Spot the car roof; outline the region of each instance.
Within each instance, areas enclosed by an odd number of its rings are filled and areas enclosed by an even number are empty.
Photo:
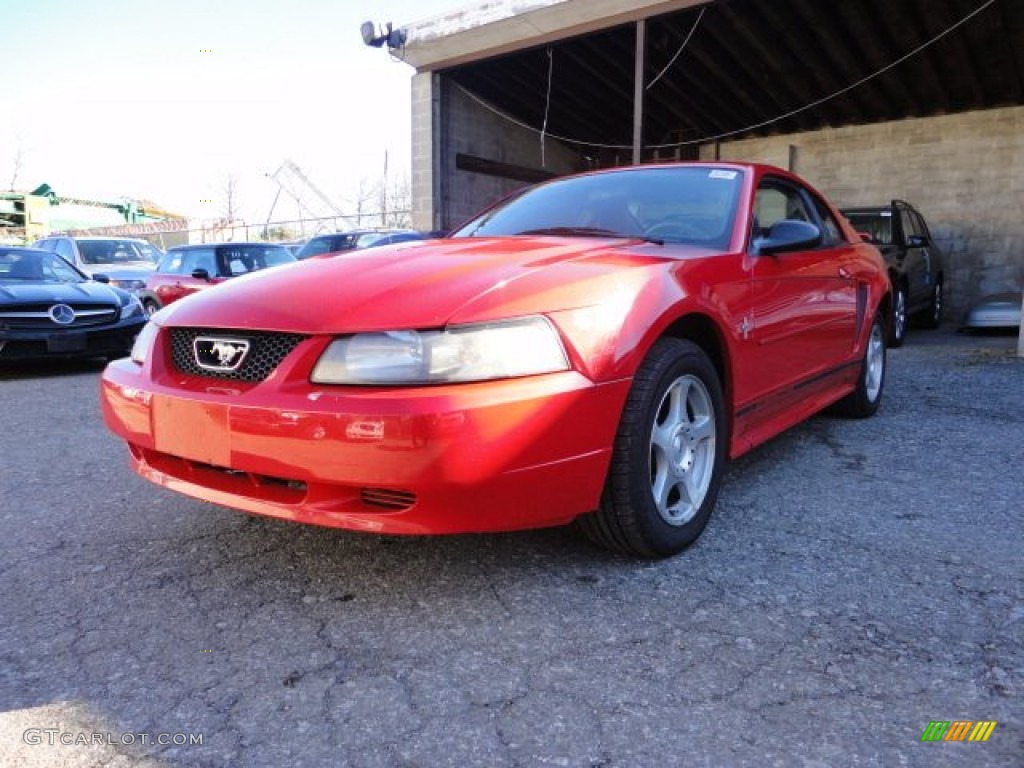
[[[287,248],[286,244],[257,241],[232,241],[230,242],[205,243],[174,246],[168,249],[166,252],[190,250],[205,248],[239,247],[241,246],[270,247]]]
[[[0,245],[0,252],[12,251],[19,252],[23,252],[43,254],[50,256],[54,255],[53,252],[44,249],[27,246],[5,245]]]
[[[331,233],[324,233],[312,236],[310,239],[344,236],[351,236],[367,234],[418,234],[419,230],[409,229],[364,228],[359,229],[348,230]]]
[[[59,235],[51,235],[50,237],[65,237],[77,241],[123,241],[139,243],[143,243],[149,245],[154,245],[143,238],[123,237],[114,235],[108,236],[81,236]]]

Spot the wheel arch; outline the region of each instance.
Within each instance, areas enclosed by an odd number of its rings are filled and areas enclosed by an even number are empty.
[[[719,378],[725,403],[728,440],[732,440],[734,405],[732,379],[733,367],[727,343],[720,327],[711,317],[700,313],[689,313],[678,318],[665,328],[659,338],[673,338],[690,341],[700,347],[710,360]]]

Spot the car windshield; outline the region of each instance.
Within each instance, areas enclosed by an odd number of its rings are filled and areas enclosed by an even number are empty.
[[[48,282],[77,283],[86,282],[87,278],[57,255],[47,252],[32,250],[0,249],[0,282]]]
[[[891,211],[855,211],[843,212],[850,223],[857,232],[869,235],[872,243],[882,245],[890,245],[894,243],[893,232],[893,216]]]
[[[76,241],[84,263],[91,265],[117,265],[142,263],[147,264],[155,264],[161,255],[159,251],[147,243],[139,243],[132,241],[110,239],[112,240],[82,240]]]
[[[727,247],[731,237],[742,178],[741,172],[733,169],[707,167],[667,168],[662,167],[624,170],[561,179],[535,186],[484,213],[455,232],[453,237],[536,235],[579,237],[619,237],[642,238],[671,243],[685,243],[721,249]]]

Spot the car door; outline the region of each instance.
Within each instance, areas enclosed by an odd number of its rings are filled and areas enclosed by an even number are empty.
[[[853,257],[853,246],[845,240],[828,207],[807,189],[788,180],[767,176],[760,182],[754,201],[754,215],[761,232],[770,232],[772,226],[781,220],[798,220],[812,223],[822,231],[822,239],[817,247],[771,255],[756,255],[753,267],[751,300],[753,317],[749,335],[754,344],[749,346],[755,366],[762,411],[767,417],[818,388],[828,388],[830,377],[838,374],[849,360],[855,344],[858,295],[856,282],[843,264]]]
[[[898,201],[893,202],[899,214],[904,252],[902,268],[908,284],[908,308],[915,309],[927,304],[931,299],[934,281],[934,272],[931,265],[932,261],[931,246],[927,230],[917,213],[908,204]]]
[[[202,269],[209,277],[215,277],[218,272],[215,252],[213,247],[202,247],[169,252],[158,269],[157,284],[153,289],[161,303],[165,305],[198,291],[210,284],[209,279],[195,272]]]

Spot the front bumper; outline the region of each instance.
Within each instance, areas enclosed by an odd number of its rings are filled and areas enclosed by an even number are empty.
[[[141,367],[127,359],[108,364],[101,383],[103,417],[111,430],[127,441],[135,470],[149,480],[187,495],[252,513],[325,526],[399,534],[451,533],[524,529],[563,524],[597,506],[629,381],[598,385],[576,372],[467,385],[391,390],[315,386],[284,364],[269,379],[256,385],[211,380]]]
[[[146,322],[146,317],[137,317],[121,321],[111,326],[51,331],[33,330],[0,330],[0,361],[52,358],[125,357],[130,351],[135,338]]]

